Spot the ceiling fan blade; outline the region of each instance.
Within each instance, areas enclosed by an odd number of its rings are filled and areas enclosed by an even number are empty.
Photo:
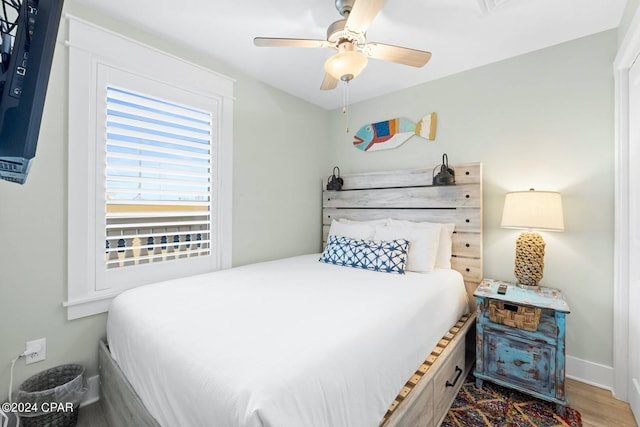
[[[383,60],[416,67],[422,67],[431,59],[432,54],[429,52],[408,48],[379,43],[367,43],[363,50],[370,57]]]
[[[320,89],[323,90],[331,90],[336,88],[339,81],[329,74],[325,72],[325,76],[321,85]]]
[[[374,19],[382,8],[385,0],[356,0],[346,22],[345,27],[349,30],[359,34],[364,34]]]
[[[254,45],[261,47],[289,47],[312,48],[319,48],[332,47],[334,45],[325,40],[303,39],[281,38],[255,37],[254,40]]]

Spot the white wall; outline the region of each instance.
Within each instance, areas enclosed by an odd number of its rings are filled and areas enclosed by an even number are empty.
[[[621,21],[618,28],[618,47],[621,44],[629,28],[630,24],[637,9],[640,4],[640,0],[627,0]]]
[[[345,135],[343,115],[337,110],[332,112],[330,155],[325,170],[337,163],[344,173],[399,168],[432,167],[440,163],[442,153],[446,152],[451,163],[481,161],[484,168],[484,272],[486,277],[513,280],[514,249],[518,231],[499,228],[505,192],[531,188],[562,191],[566,231],[562,233],[542,233],[547,243],[543,284],[562,288],[573,311],[568,317],[567,352],[574,362],[584,360],[597,364],[588,366],[610,377],[612,362],[613,217],[614,166],[613,157],[613,88],[612,63],[616,50],[616,31],[613,30],[479,68],[351,106],[350,125],[353,134],[364,124],[399,117],[415,120],[432,111],[439,115],[436,141],[427,141],[414,138],[395,150],[366,153],[351,147],[352,136]]]
[[[66,298],[67,232],[67,52],[62,43],[67,28],[63,21],[56,48],[36,159],[26,184],[22,186],[2,181],[0,188],[0,279],[0,401],[6,399],[9,380],[9,361],[24,350],[25,340],[47,337],[47,361],[26,366],[22,360],[15,365],[15,387],[27,377],[47,368],[66,363],[82,363],[90,376],[97,375],[97,347],[99,339],[105,335],[106,314],[68,322],[62,303]],[[326,137],[323,133],[328,119],[328,112],[247,77],[238,71],[168,40],[162,40],[123,25],[67,0],[65,11],[229,76],[236,79],[234,117],[233,263],[237,265],[320,250],[321,198],[320,189]]]

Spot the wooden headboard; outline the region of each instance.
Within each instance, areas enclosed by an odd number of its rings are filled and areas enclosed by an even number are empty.
[[[455,223],[451,261],[452,267],[463,275],[467,291],[471,295],[483,277],[482,264],[482,165],[478,162],[450,166],[455,172],[455,185],[439,186],[432,186],[433,169],[417,169],[341,175],[345,182],[341,191],[326,191],[326,177],[323,184],[323,244],[326,243],[331,221],[335,219],[366,220],[392,218],[404,220]]]

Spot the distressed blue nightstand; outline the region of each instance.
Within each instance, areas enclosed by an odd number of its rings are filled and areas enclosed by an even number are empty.
[[[534,290],[521,288],[506,282],[484,279],[474,293],[477,303],[477,312],[476,323],[477,329],[475,378],[477,387],[482,388],[484,379],[534,396],[555,403],[557,412],[564,415],[568,400],[565,391],[565,316],[571,310],[558,289],[542,287]],[[507,291],[503,296],[497,293],[499,284],[507,284]]]

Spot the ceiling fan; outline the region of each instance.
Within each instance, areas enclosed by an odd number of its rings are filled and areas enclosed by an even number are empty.
[[[340,80],[347,82],[356,77],[364,68],[367,64],[369,57],[415,67],[423,67],[431,57],[431,52],[373,42],[366,42],[366,31],[383,6],[385,0],[335,0],[335,7],[343,18],[333,23],[327,28],[327,40],[258,37],[254,38],[254,45],[261,47],[291,47],[314,48],[331,48],[339,51],[325,62],[325,76],[321,86],[322,90],[334,89]]]

